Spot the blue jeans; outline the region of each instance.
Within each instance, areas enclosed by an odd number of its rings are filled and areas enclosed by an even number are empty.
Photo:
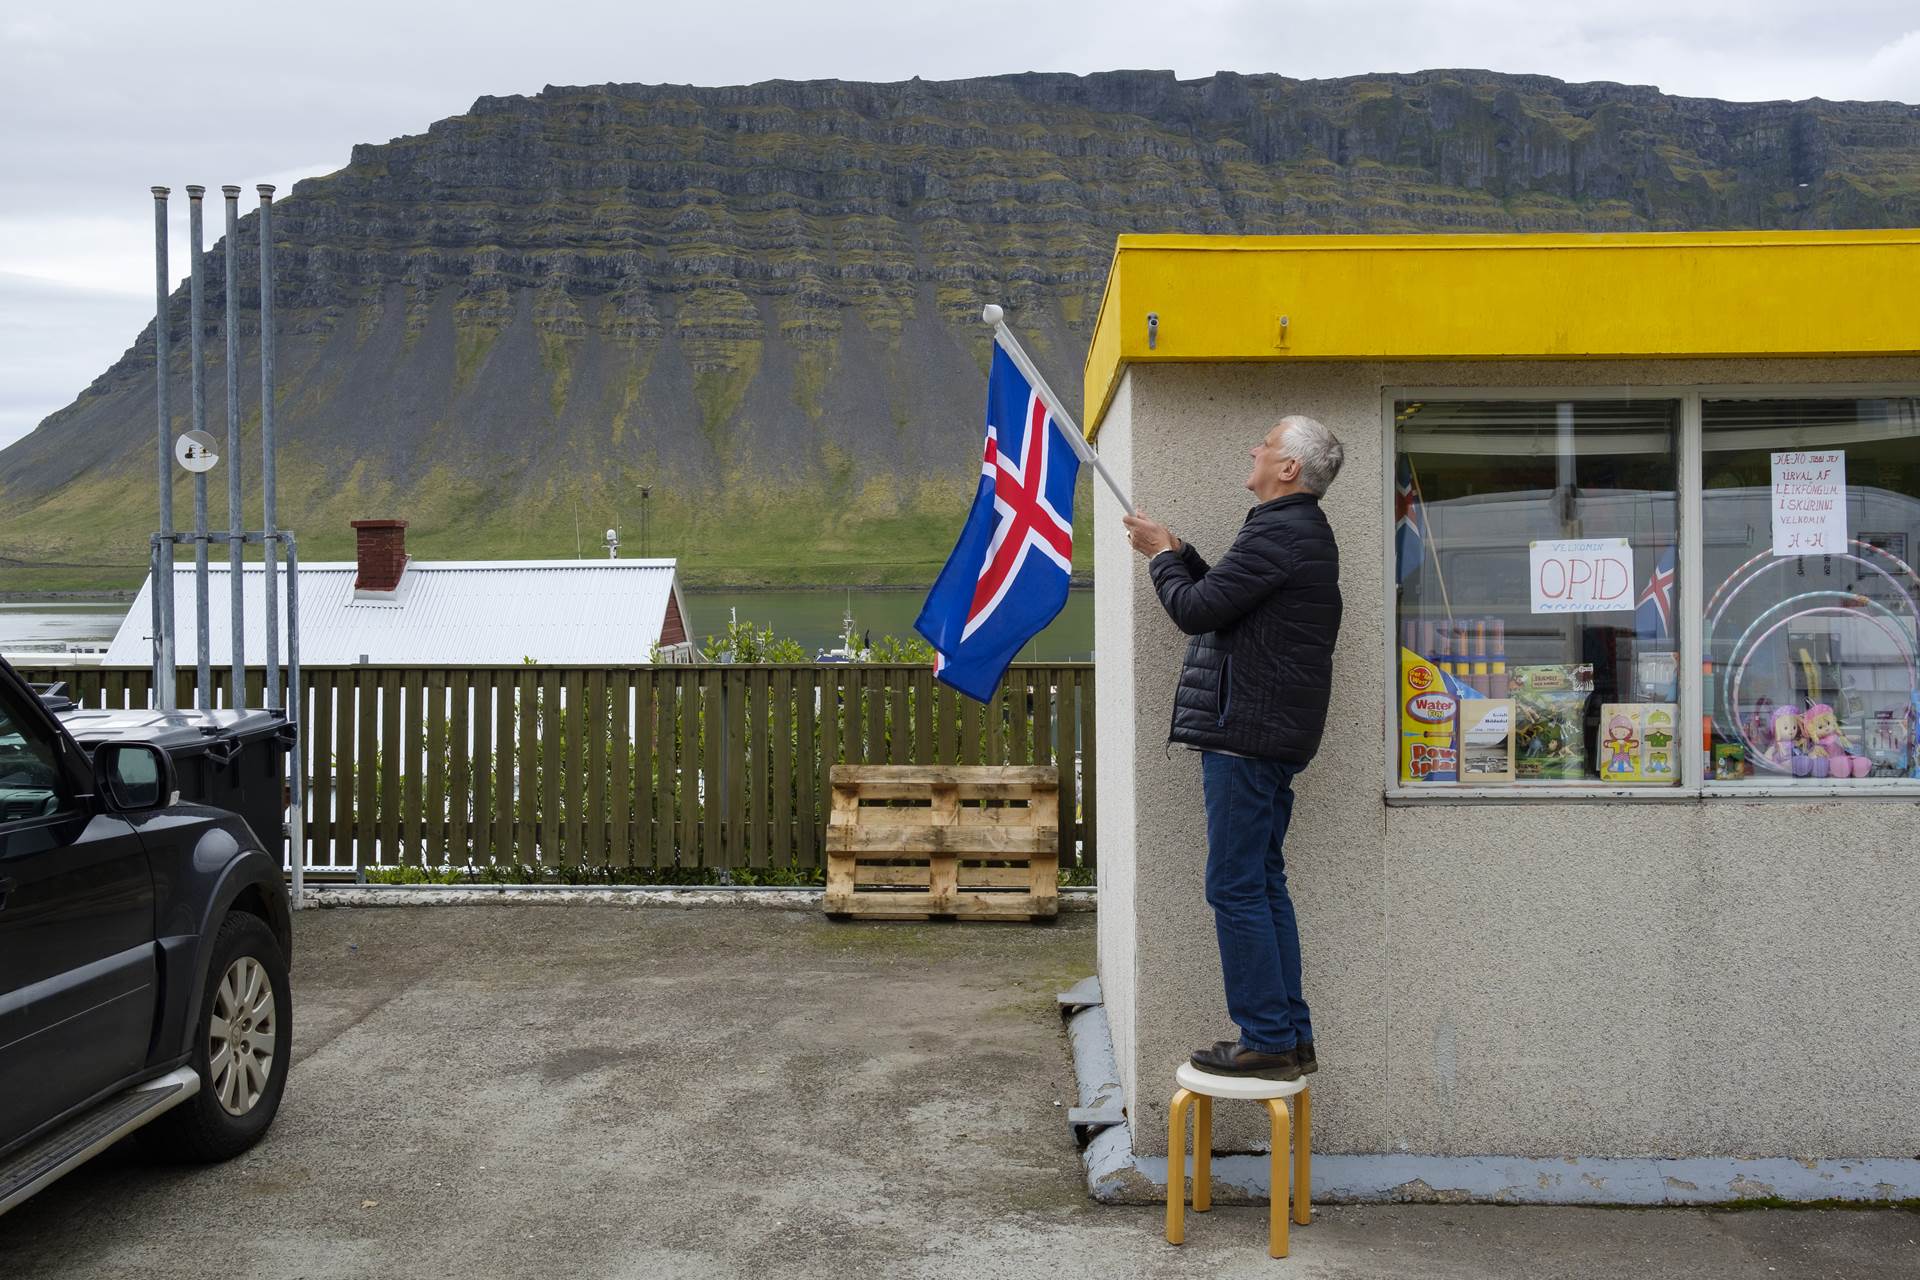
[[[1242,1030],[1241,1044],[1255,1051],[1280,1052],[1312,1039],[1309,1009],[1302,990],[1302,957],[1294,909],[1287,888],[1283,847],[1295,797],[1290,784],[1300,769],[1273,761],[1206,752],[1201,757],[1209,849],[1205,880],[1206,898],[1214,911],[1229,1017]]]

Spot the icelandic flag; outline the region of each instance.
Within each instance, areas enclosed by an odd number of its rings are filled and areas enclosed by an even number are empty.
[[[936,650],[935,677],[978,701],[988,701],[1015,655],[1060,612],[1067,599],[1072,557],[1072,505],[1080,458],[1032,385],[996,339],[989,379],[984,454],[975,500],[953,551],[930,591],[914,627]]]
[[[1407,457],[1402,453],[1396,466],[1396,511],[1395,542],[1397,582],[1402,583],[1421,565],[1424,552],[1424,532],[1425,514]]]
[[[1649,644],[1672,643],[1673,627],[1676,550],[1671,544],[1659,557],[1647,584],[1637,601],[1635,626],[1638,639]]]

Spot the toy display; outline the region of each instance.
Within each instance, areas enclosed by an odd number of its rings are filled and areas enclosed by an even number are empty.
[[[1646,712],[1642,772],[1643,781],[1673,781],[1676,773],[1673,751],[1674,728],[1677,720],[1677,705],[1670,703],[1649,704]]]
[[[1907,697],[1907,777],[1920,777],[1920,689],[1914,689]]]
[[[1838,779],[1867,777],[1871,767],[1870,759],[1854,752],[1852,741],[1842,733],[1833,707],[1825,703],[1813,703],[1801,719],[1803,743],[1812,767],[1812,776]]]
[[[1403,621],[1401,635],[1403,648],[1425,656],[1445,675],[1493,698],[1505,697],[1508,689],[1504,620],[1489,615],[1445,620]]]
[[[1678,655],[1670,651],[1639,652],[1634,656],[1635,694],[1645,701],[1675,701],[1677,696]]]
[[[1515,770],[1518,780],[1582,780],[1589,776],[1584,729],[1584,710],[1594,687],[1592,664],[1515,665],[1510,671],[1515,720]]]
[[[1605,704],[1602,711],[1599,750],[1602,757],[1600,774],[1610,780],[1637,780],[1639,774],[1641,741],[1639,735],[1638,717],[1632,708],[1618,704]]]
[[[1467,783],[1504,782],[1515,780],[1514,702],[1509,698],[1465,698],[1460,701],[1458,717],[1460,741],[1460,782]]]
[[[1803,728],[1800,714],[1788,705],[1772,709],[1765,732],[1767,745],[1764,749],[1763,758],[1777,771],[1798,776],[1807,776],[1812,769],[1801,747]]]
[[[1907,725],[1910,708],[1884,708],[1874,712],[1868,721],[1863,738],[1863,747],[1876,775],[1904,777],[1910,768],[1911,741]]]
[[[1602,704],[1597,743],[1600,778],[1609,781],[1636,782],[1640,781],[1669,782],[1675,778],[1673,747],[1677,708],[1673,703],[1649,703],[1615,704]]]
[[[1456,726],[1459,699],[1451,692],[1439,665],[1404,647],[1400,655],[1401,750],[1399,775],[1403,783],[1452,783],[1459,780]]]
[[[1920,617],[1920,575],[1890,547],[1855,539],[1824,562],[1852,566],[1860,583],[1874,585],[1878,598],[1836,586],[1792,595],[1757,612],[1719,660],[1715,639],[1735,602],[1757,581],[1802,564],[1799,557],[1762,552],[1736,567],[1709,599],[1705,608],[1706,706],[1713,735],[1720,741],[1741,745],[1745,760],[1768,772],[1793,777],[1864,777],[1873,765],[1840,730],[1838,716],[1812,685],[1813,656],[1793,643],[1798,628],[1814,618],[1845,619],[1867,625],[1888,641],[1905,666],[1909,689],[1920,688],[1920,656],[1913,636]],[[1764,688],[1771,674],[1775,694],[1786,694],[1807,711],[1789,710],[1791,724],[1757,687],[1752,704],[1744,699],[1752,671],[1751,683]],[[1783,630],[1786,638],[1770,652],[1784,667],[1754,671],[1755,660]],[[1827,709],[1814,730],[1805,725],[1817,706]],[[1806,672],[1805,687],[1796,687],[1800,672]]]
[[[1748,776],[1744,749],[1740,744],[1718,743],[1713,747],[1713,778],[1719,781],[1738,781]]]

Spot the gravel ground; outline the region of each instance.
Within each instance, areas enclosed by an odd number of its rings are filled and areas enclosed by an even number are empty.
[[[285,1106],[264,1144],[224,1167],[157,1167],[128,1147],[111,1152],[0,1220],[0,1277],[173,1277],[726,1277],[1286,1275],[1304,1277],[1911,1277],[1920,1273],[1920,1216],[1892,1211],[1643,1211],[1463,1206],[1319,1207],[1284,1263],[1264,1257],[1264,1208],[1224,1208],[1188,1220],[1188,1244],[1175,1251],[1161,1240],[1159,1211],[1091,1204],[1063,1113],[1074,1087],[1053,993],[1093,970],[1093,916],[1071,916],[1052,927],[829,923],[814,913],[743,907],[501,905],[314,910],[296,916],[295,1063]]]

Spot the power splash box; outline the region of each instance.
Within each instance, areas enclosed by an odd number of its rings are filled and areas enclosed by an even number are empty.
[[[1459,757],[1457,738],[1458,699],[1449,693],[1439,665],[1404,647],[1400,655],[1400,780],[1406,784],[1451,783],[1459,781]]]
[[[1459,705],[1460,781],[1466,783],[1507,782],[1514,780],[1515,774],[1513,699],[1508,698],[1462,698]]]

